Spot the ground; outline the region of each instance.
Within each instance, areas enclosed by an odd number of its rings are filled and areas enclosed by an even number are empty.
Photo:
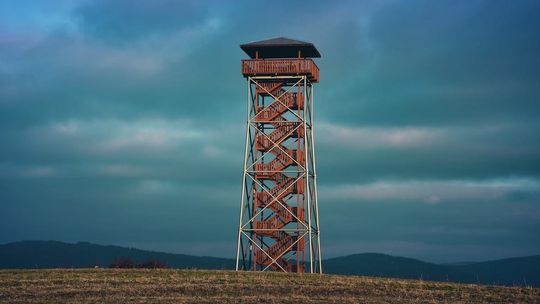
[[[200,270],[143,269],[57,269],[55,270],[0,270],[0,303],[460,303],[540,303],[540,289],[462,284],[351,276],[240,272]]]

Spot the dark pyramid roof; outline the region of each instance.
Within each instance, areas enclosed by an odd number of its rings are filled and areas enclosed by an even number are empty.
[[[301,53],[301,57],[306,58],[320,58],[321,55],[312,43],[281,37],[271,39],[253,42],[240,45],[241,49],[251,58],[255,58],[257,50],[259,54],[259,58],[263,59],[266,58],[297,58],[299,49]]]
[[[246,47],[252,46],[279,45],[293,46],[296,45],[313,45],[310,43],[298,40],[291,39],[283,37],[276,37],[278,38],[273,38],[271,39],[258,41],[245,44],[241,45],[244,46],[248,46]]]

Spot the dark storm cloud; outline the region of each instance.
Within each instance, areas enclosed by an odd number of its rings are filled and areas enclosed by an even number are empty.
[[[169,0],[147,1],[131,1],[127,0],[111,1],[100,0],[85,3],[75,10],[75,17],[82,32],[89,36],[114,44],[121,43],[128,43],[155,35],[162,37],[180,30],[201,25],[208,13],[208,2],[200,1],[177,1]]]
[[[536,29],[540,26],[538,17],[539,5],[536,1],[525,1],[515,5],[504,1],[440,2],[436,5],[425,1],[419,1],[414,5],[404,2],[397,2],[383,7],[375,12],[370,19],[367,38],[373,54],[369,63],[362,68],[368,71],[356,74],[356,81],[350,84],[348,90],[342,90],[336,97],[344,107],[325,107],[333,119],[344,120],[352,124],[411,125],[452,124],[456,122],[476,124],[488,121],[495,123],[502,120],[513,120],[517,117],[530,120],[538,119],[540,91],[535,84],[540,75],[540,60],[537,55],[540,46]],[[355,61],[354,57],[349,57],[344,60]],[[369,77],[358,78],[366,73]],[[355,95],[348,93],[355,90]]]
[[[316,134],[324,247],[329,255],[367,251],[387,252],[441,261],[469,260],[538,253],[537,237],[540,195],[539,78],[538,2],[477,1],[473,2],[331,2],[247,1],[86,1],[65,3],[57,11],[41,5],[22,4],[1,11],[17,15],[0,20],[0,231],[0,242],[29,239],[85,240],[208,255],[233,256],[239,198],[245,114],[245,84],[239,73],[239,60],[245,57],[238,44],[282,35],[315,43],[323,56],[318,62],[323,77],[316,90]]]
[[[86,2],[69,16],[73,27],[61,27],[27,43],[22,43],[18,40],[5,41],[1,53],[5,56],[6,68],[1,85],[0,96],[11,110],[1,114],[4,121],[19,127],[51,120],[65,120],[75,117],[119,117],[128,118],[166,115],[170,118],[210,115],[214,118],[226,105],[222,98],[233,99],[234,88],[241,85],[241,78],[232,86],[217,82],[211,90],[205,90],[209,75],[226,70],[232,74],[238,63],[215,56],[208,56],[201,50],[209,50],[208,45],[222,34],[218,17],[207,16],[208,5],[198,2],[188,3],[176,1],[142,1],[135,3],[129,1],[99,2]],[[238,60],[240,55],[237,46],[227,46],[229,51],[235,49]],[[223,53],[223,46],[215,50],[216,55]]]

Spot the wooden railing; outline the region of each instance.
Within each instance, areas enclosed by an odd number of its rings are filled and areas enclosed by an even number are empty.
[[[255,59],[253,60],[242,60],[242,74],[245,76],[268,75],[305,75],[309,76],[311,82],[319,82],[319,69],[312,59],[307,59]]]

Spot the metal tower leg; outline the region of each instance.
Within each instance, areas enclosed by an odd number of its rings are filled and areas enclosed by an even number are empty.
[[[247,120],[240,217],[237,239],[236,270],[245,270],[252,269],[256,271],[271,270],[289,272],[306,272],[309,263],[309,273],[321,272],[319,226],[314,159],[312,98],[314,89],[307,76],[258,76],[248,77]],[[306,259],[306,244],[308,250]]]

